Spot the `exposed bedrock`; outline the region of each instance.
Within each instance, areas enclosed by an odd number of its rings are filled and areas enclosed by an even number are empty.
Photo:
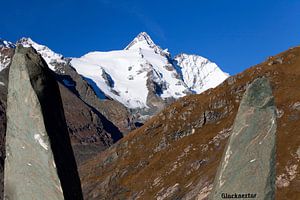
[[[24,200],[39,199],[51,200],[60,199],[82,199],[82,193],[77,168],[72,149],[67,129],[59,88],[52,71],[48,68],[46,63],[36,51],[32,48],[25,48],[18,45],[10,67],[8,88],[7,109],[6,154],[4,180],[4,194],[6,199],[20,199]]]
[[[255,199],[267,200],[275,198],[275,159],[276,123],[275,105],[271,87],[267,78],[258,78],[249,86],[244,95],[242,100],[234,123],[234,127],[218,170],[214,183],[213,191],[209,199],[221,199],[233,197],[246,198],[250,198],[255,196]]]

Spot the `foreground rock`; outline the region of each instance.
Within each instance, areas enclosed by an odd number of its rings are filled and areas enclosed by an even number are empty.
[[[5,164],[4,187],[5,198],[10,199],[47,199],[51,200],[60,199],[82,199],[81,188],[76,165],[65,121],[64,113],[58,86],[52,73],[48,68],[44,60],[31,48],[24,48],[18,45],[10,68],[9,79],[7,107],[6,157]]]
[[[274,100],[269,82],[266,78],[259,78],[251,84],[245,93],[240,105],[236,118],[231,136],[217,174],[215,179],[214,188],[210,199],[222,199],[231,197],[265,199],[275,199],[275,161],[276,121],[276,110],[274,104]]]

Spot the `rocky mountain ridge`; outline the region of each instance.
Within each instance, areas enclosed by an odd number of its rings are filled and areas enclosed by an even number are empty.
[[[167,49],[164,50],[153,42],[150,36],[147,33],[143,32],[136,36],[124,50],[119,50],[107,52],[91,52],[79,58],[72,58],[71,63],[78,72],[89,80],[96,90],[100,90],[98,97],[108,96],[120,102],[127,107],[131,109],[137,109],[142,113],[152,115],[160,110],[167,104],[179,98],[192,93],[199,93],[216,86],[225,80],[229,75],[223,72],[216,64],[200,56],[182,54],[172,58]]]
[[[221,71],[217,65],[204,58],[199,56],[182,54],[177,56],[173,59],[167,49],[164,50],[153,42],[148,33],[142,32],[123,50],[107,52],[92,52],[85,55],[80,58],[65,58],[63,55],[56,53],[46,46],[38,44],[29,38],[22,38],[17,43],[27,47],[31,46],[39,52],[52,70],[61,75],[60,80],[62,84],[69,88],[77,94],[79,94],[81,99],[98,110],[121,129],[121,131],[126,133],[134,128],[136,123],[142,123],[153,115],[178,98],[193,93],[200,93],[211,87],[215,87],[227,78],[229,75]],[[116,105],[123,112],[105,110],[107,104],[111,104]],[[1,63],[3,69],[9,64],[9,57],[4,57]],[[11,48],[15,47],[11,42],[3,41],[2,43]],[[124,118],[117,117],[116,112]],[[76,73],[80,73],[79,77]]]

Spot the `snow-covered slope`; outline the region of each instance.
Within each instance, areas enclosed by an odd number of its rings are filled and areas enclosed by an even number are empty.
[[[8,41],[4,40],[3,41],[0,37],[0,71],[1,71],[8,66],[11,60],[10,53],[11,53],[9,49],[12,48],[16,47],[15,46],[14,44]]]
[[[225,73],[214,63],[203,57],[196,55],[179,54],[175,58],[176,63],[181,69],[182,76],[184,81],[189,88],[190,89],[198,94],[210,88],[214,88],[215,87],[224,81],[229,75],[230,74]]]
[[[71,62],[72,66],[75,67],[79,74],[81,74],[93,82],[108,96],[122,103],[129,108],[139,108],[148,107],[147,100],[148,94],[151,89],[151,83],[155,84],[156,95],[163,99],[172,97],[176,98],[184,96],[187,91],[187,89],[183,81],[179,78],[177,73],[173,66],[169,61],[168,57],[169,53],[165,50],[164,52],[161,48],[154,44],[150,37],[145,33],[140,33],[124,50],[105,52],[92,52],[85,55],[80,58],[73,58]]]
[[[39,44],[35,42],[30,38],[22,38],[16,43],[21,44],[25,47],[29,47],[32,46],[37,52],[41,54],[41,55],[47,63],[50,69],[55,70],[55,64],[53,63],[66,63],[66,62],[61,54],[58,54],[54,52],[46,46],[42,45]]]
[[[0,48],[4,48],[2,47],[9,48],[13,48],[16,46],[11,42],[7,41],[0,38]]]
[[[155,44],[147,33],[142,32],[123,50],[104,52],[92,52],[85,55],[80,58],[73,58],[71,61],[72,66],[82,75],[90,81],[92,85],[96,86],[108,96],[122,103],[129,108],[147,108],[151,103],[149,100],[150,94],[155,95],[163,101],[170,98],[176,99],[185,95],[190,92],[199,93],[216,86],[225,80],[229,75],[222,72],[217,65],[200,56],[192,56],[184,54],[175,57],[175,61],[171,58],[168,50],[162,50],[159,46]]]

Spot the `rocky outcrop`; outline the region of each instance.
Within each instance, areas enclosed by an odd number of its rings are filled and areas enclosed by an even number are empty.
[[[233,130],[217,173],[214,183],[214,188],[210,198],[211,200],[228,198],[230,197],[266,199],[275,199],[275,163],[276,129],[276,110],[270,84],[267,78],[258,78],[248,88],[245,93],[242,100],[235,120]]]
[[[166,83],[160,83],[160,84],[152,80],[154,79],[153,71],[151,71],[147,73],[147,81],[146,85],[148,89],[147,100],[147,104],[151,109],[148,114],[152,116],[156,113],[160,111],[166,106],[166,102],[163,101],[165,100],[160,97],[161,93],[162,94]]]
[[[33,48],[25,48],[18,45],[10,68],[9,79],[7,107],[6,157],[5,164],[4,189],[5,198],[10,199],[82,199],[81,186],[66,124],[59,89],[53,73],[42,58]]]

